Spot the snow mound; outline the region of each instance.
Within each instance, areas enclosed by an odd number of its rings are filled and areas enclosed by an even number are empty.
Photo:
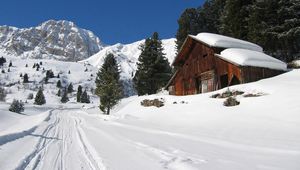
[[[221,58],[230,62],[236,63],[236,64],[244,66],[250,66],[261,67],[279,70],[285,70],[288,68],[287,67],[286,63],[283,62],[268,55],[261,52],[254,51],[245,49],[231,48],[229,49],[223,50],[219,56]]]
[[[198,41],[200,41],[205,43],[209,45],[214,47],[227,48],[240,48],[252,50],[262,52],[263,50],[263,48],[253,43],[238,39],[225,36],[216,34],[208,33],[200,33],[196,36],[190,35],[188,35],[192,38]]]

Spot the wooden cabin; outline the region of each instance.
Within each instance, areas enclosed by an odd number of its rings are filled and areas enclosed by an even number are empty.
[[[270,77],[283,73],[286,69],[286,65],[285,63],[263,53],[263,49],[257,45],[249,42],[220,35],[207,33],[201,33],[196,36],[189,35],[183,45],[177,56],[172,64],[175,67],[176,71],[167,85],[170,94],[175,95],[189,95],[208,92],[238,84],[251,82]]]

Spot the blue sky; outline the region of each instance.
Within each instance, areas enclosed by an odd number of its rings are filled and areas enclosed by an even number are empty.
[[[148,37],[155,31],[159,32],[161,38],[169,38],[174,37],[177,29],[177,20],[182,12],[186,8],[200,6],[203,2],[203,0],[81,0],[83,1],[75,0],[6,0],[1,2],[0,11],[0,25],[7,25],[19,27],[28,27],[35,26],[46,20],[52,19],[61,20],[61,19],[73,21],[80,27],[93,31],[105,44],[113,44],[118,42],[125,43],[133,42]]]

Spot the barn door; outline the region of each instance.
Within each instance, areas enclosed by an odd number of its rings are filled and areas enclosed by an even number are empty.
[[[201,75],[201,93],[204,93],[209,92],[214,90],[214,78],[215,76],[214,71],[209,71],[207,72],[206,72],[202,74]]]

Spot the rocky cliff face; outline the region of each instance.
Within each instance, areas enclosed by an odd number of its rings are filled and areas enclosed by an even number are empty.
[[[66,21],[60,20],[62,21],[49,20],[36,27],[21,29],[13,27],[7,26],[0,26],[0,48],[6,53],[25,58],[49,58],[68,61],[76,61],[88,58],[102,49],[104,45],[101,42],[99,38],[90,31],[78,27],[72,22]]]

